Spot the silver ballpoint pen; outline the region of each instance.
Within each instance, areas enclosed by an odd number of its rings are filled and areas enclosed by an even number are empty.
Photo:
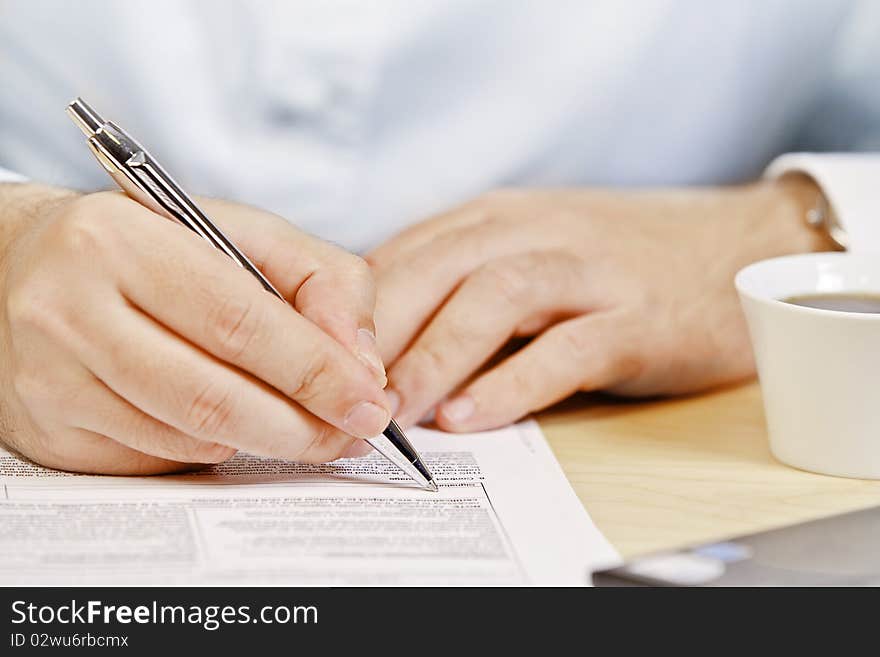
[[[246,256],[200,209],[192,199],[142,146],[114,123],[106,121],[81,99],[77,98],[67,106],[67,113],[86,136],[89,147],[100,164],[128,196],[156,213],[177,221],[225,253],[240,266],[252,274],[267,291],[286,303],[285,299]],[[375,449],[424,488],[437,492],[437,484],[420,456],[395,421],[392,419],[383,434],[367,441]]]

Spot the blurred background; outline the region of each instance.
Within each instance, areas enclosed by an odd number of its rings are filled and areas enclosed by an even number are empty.
[[[91,190],[109,186],[62,110],[78,94],[140,139],[193,191],[250,203],[279,213],[310,231],[361,252],[407,225],[499,186],[649,186],[726,184],[755,179],[773,156],[791,150],[880,150],[880,3],[867,0],[742,0],[726,3],[691,0],[582,1],[474,0],[413,1],[137,0],[0,0],[0,167],[52,184]]]

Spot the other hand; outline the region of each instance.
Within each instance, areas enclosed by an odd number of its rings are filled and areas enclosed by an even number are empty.
[[[562,399],[576,391],[606,390],[630,396],[686,393],[752,376],[754,367],[746,329],[733,284],[735,271],[752,261],[781,254],[832,248],[818,233],[804,225],[804,213],[818,199],[818,188],[803,178],[731,188],[620,192],[594,190],[504,191],[491,194],[408,229],[366,256],[377,276],[378,296],[376,320],[389,375],[389,394],[400,399],[399,422],[412,425],[434,408],[437,425],[452,432],[495,428]],[[531,338],[525,347],[480,371],[504,345],[517,336]]]

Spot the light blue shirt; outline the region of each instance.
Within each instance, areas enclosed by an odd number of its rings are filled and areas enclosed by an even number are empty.
[[[282,1],[89,1],[0,0],[0,166],[49,182],[88,190],[109,185],[62,109],[77,94],[138,137],[193,192],[239,200],[278,212],[308,230],[360,251],[407,225],[499,186],[702,185],[754,179],[775,155],[795,148],[880,151],[880,4],[868,1],[741,0],[727,3],[692,0],[602,0]]]

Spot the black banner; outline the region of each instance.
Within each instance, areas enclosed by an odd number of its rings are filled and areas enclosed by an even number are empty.
[[[829,629],[835,612],[819,611],[819,603],[831,598],[852,597],[852,592],[755,589],[726,590],[624,589],[291,588],[10,588],[0,589],[0,601],[3,633],[0,637],[0,656],[47,650],[86,651],[90,654],[124,651],[128,654],[178,654],[195,649],[219,654],[268,654],[275,650],[304,654],[307,649],[334,656],[343,649],[376,654],[376,650],[394,653],[440,650],[468,654],[479,646],[491,646],[494,655],[501,647],[552,649],[581,644],[585,649],[612,641],[621,649],[639,643],[681,645],[710,630],[727,644],[768,633],[793,640],[820,627]],[[858,624],[846,631],[853,638]]]

